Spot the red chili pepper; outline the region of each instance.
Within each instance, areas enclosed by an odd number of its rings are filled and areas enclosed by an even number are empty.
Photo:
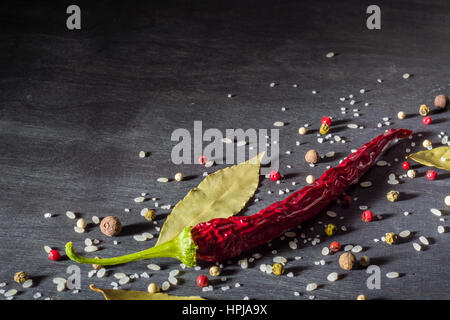
[[[59,251],[53,249],[51,250],[50,250],[48,254],[48,258],[53,261],[57,261],[61,259],[61,255],[60,255]]]
[[[374,215],[372,211],[368,210],[367,210],[362,213],[362,221],[366,222],[370,222],[373,221]]]
[[[410,166],[409,162],[406,161],[402,163],[402,168],[405,170],[409,170]]]
[[[425,117],[423,117],[422,120],[423,124],[427,125],[431,124],[432,120],[431,117],[427,116]]]
[[[330,250],[335,253],[335,252],[339,252],[337,251],[341,250],[341,244],[339,242],[335,241],[333,241],[330,245]]]
[[[274,170],[270,172],[269,177],[272,181],[276,181],[280,180],[281,177],[279,172]]]
[[[208,286],[209,280],[207,276],[203,275],[199,275],[196,280],[197,285],[200,287],[204,287]]]
[[[328,169],[315,183],[293,193],[285,199],[274,203],[254,215],[248,216],[234,216],[227,218],[218,218],[183,229],[176,238],[155,247],[120,257],[105,259],[96,259],[86,258],[75,254],[71,242],[66,244],[66,252],[68,257],[73,260],[82,263],[105,265],[110,265],[157,257],[169,257],[176,258],[188,266],[194,266],[197,258],[213,262],[235,257],[248,250],[273,240],[287,230],[292,228],[313,217],[333,201],[349,187],[357,182],[363,176],[393,140],[410,136],[413,131],[405,129],[391,129],[367,143],[355,152],[351,154],[336,167]]]
[[[426,173],[426,177],[430,180],[435,180],[437,177],[438,173],[436,171],[432,170],[428,170]]]

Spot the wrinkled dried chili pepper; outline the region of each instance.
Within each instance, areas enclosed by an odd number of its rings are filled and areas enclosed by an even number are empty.
[[[337,199],[348,187],[357,182],[362,175],[373,165],[378,157],[389,145],[393,140],[410,136],[413,131],[405,129],[391,129],[366,144],[343,160],[339,166],[327,170],[313,185],[307,186],[289,196],[285,199],[274,203],[256,214],[249,216],[235,216],[228,218],[219,218],[198,224],[192,228],[186,228],[174,239],[158,246],[135,253],[119,257],[106,259],[93,259],[80,256],[75,253],[70,242],[66,244],[66,254],[72,260],[82,263],[105,265],[111,265],[124,263],[132,261],[158,257],[170,257],[178,259],[188,266],[194,266],[197,258],[207,261],[219,261],[236,256],[250,249],[273,240],[285,231],[301,223],[317,214],[331,202]]]

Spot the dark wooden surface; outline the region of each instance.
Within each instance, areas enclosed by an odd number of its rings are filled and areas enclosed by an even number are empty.
[[[449,56],[450,6],[447,1],[417,1],[378,1],[382,11],[382,30],[370,32],[365,26],[367,2],[310,1],[306,3],[290,1],[228,1],[226,5],[208,1],[144,2],[81,1],[82,31],[68,31],[65,26],[67,1],[40,2],[2,1],[0,9],[0,282],[7,281],[6,289],[19,287],[11,280],[15,272],[24,270],[36,281],[33,289],[21,289],[16,299],[31,299],[35,292],[57,299],[102,299],[101,295],[87,289],[90,282],[99,287],[110,287],[113,272],[140,273],[146,271],[152,274],[150,279],[138,279],[122,288],[144,290],[150,281],[161,284],[178,264],[175,260],[158,259],[163,271],[151,273],[145,261],[109,268],[108,277],[87,279],[90,265],[82,265],[82,289],[77,295],[69,291],[58,293],[52,279],[58,276],[67,277],[65,270],[71,261],[49,262],[43,248],[47,245],[63,250],[64,243],[70,240],[81,250],[85,237],[101,239],[99,256],[106,257],[144,249],[157,241],[137,242],[131,236],[147,231],[158,234],[139,214],[140,208],[154,205],[151,201],[142,205],[132,202],[142,192],[147,192],[161,204],[174,204],[201,181],[203,171],[211,172],[222,167],[218,165],[206,170],[197,165],[176,166],[170,161],[172,131],[178,128],[193,130],[193,120],[202,120],[204,128],[271,128],[275,120],[289,123],[280,130],[281,172],[290,176],[279,186],[264,179],[256,197],[262,200],[251,204],[245,214],[251,214],[284,196],[278,196],[278,188],[302,187],[307,174],[321,175],[327,165],[335,165],[352,150],[391,127],[407,127],[424,136],[413,136],[417,145],[412,151],[422,150],[421,143],[426,136],[440,145],[437,136],[442,130],[449,134],[449,111],[433,114],[433,125],[423,126],[417,112],[420,103],[432,104],[435,95],[449,92],[450,60]],[[389,173],[403,174],[400,164],[393,161],[395,157],[402,159],[410,141],[404,141],[383,156],[393,166],[372,168],[365,179],[373,181],[371,189],[351,188],[349,194],[359,199],[349,208],[329,207],[346,219],[330,219],[323,213],[297,231],[313,237],[320,233],[322,242],[315,246],[301,244],[295,252],[288,247],[288,240],[275,240],[270,248],[263,246],[247,253],[261,252],[265,256],[243,271],[234,260],[224,268],[225,282],[214,282],[214,292],[202,293],[194,284],[197,274],[207,272],[208,264],[200,271],[186,270],[180,276],[180,284],[168,292],[179,295],[199,295],[211,299],[308,299],[305,284],[316,281],[320,288],[312,293],[316,299],[354,299],[362,293],[373,299],[449,299],[449,233],[438,235],[437,225],[449,225],[429,212],[431,206],[449,212],[443,201],[450,187],[450,175],[439,169],[440,179],[430,182],[424,177],[425,167],[418,167],[419,176],[393,187],[386,183]],[[347,226],[348,232],[339,232],[333,239],[345,244],[362,244],[365,253],[382,269],[381,290],[367,290],[365,270],[343,272],[337,265],[338,255],[323,257],[320,250],[330,242],[318,221]],[[81,236],[73,231],[74,222],[64,217],[67,210],[75,211],[79,217],[117,215],[125,226],[117,247],[92,224]],[[332,129],[347,140],[346,144],[317,144],[315,131],[301,138],[297,133],[298,127],[308,122],[316,131],[323,115],[331,115],[341,122]],[[273,250],[288,258],[287,272],[294,272],[295,278],[269,276],[260,272],[259,263],[271,263]],[[311,168],[304,163],[304,153],[312,147],[323,153],[334,150],[338,155],[331,161]],[[373,242],[388,232],[399,232],[405,229],[413,231],[412,239],[393,246]],[[384,219],[368,224],[360,222],[360,205],[367,205]],[[158,184],[155,180],[161,176],[171,177],[178,171],[192,178],[181,183]],[[396,188],[405,195],[404,200],[394,203],[386,202],[385,193]],[[423,235],[432,243],[422,252],[414,251],[411,244]],[[330,284],[325,278],[332,270],[341,274],[341,280]],[[357,102],[353,107],[338,99],[353,93]],[[159,227],[163,222],[168,210],[157,209]],[[386,279],[385,274],[392,271],[402,273],[399,279]],[[389,117],[392,125],[376,128],[383,117]],[[346,129],[349,122],[365,126],[364,130]],[[137,157],[140,150],[150,151],[150,156],[144,160]],[[401,122],[395,116],[401,109],[409,115]],[[332,60],[324,57],[330,50],[339,54]],[[314,261],[326,260],[326,266],[315,266]],[[353,118],[352,108],[359,109],[360,117]],[[43,219],[46,212],[54,213],[53,219]],[[407,72],[413,75],[407,81],[401,77]],[[341,115],[340,107],[347,107],[349,112]],[[227,291],[220,290],[225,284],[233,288]],[[271,81],[280,84],[270,89]],[[294,141],[304,142],[298,148]]]

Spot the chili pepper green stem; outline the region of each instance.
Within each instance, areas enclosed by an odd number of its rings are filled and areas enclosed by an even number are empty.
[[[66,255],[72,260],[79,263],[103,265],[113,265],[122,264],[138,260],[142,260],[161,257],[168,257],[177,259],[189,267],[196,265],[196,255],[197,247],[192,239],[190,231],[193,228],[189,227],[182,230],[178,235],[178,236],[171,240],[151,248],[138,252],[117,257],[101,259],[102,258],[89,258],[76,254],[71,241],[65,244],[65,249]]]

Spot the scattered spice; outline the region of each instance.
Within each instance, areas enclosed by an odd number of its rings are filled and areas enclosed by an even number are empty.
[[[53,261],[57,261],[61,259],[61,255],[60,255],[59,251],[58,251],[54,249],[52,249],[48,254],[48,258]]]
[[[280,173],[277,171],[274,170],[270,172],[269,177],[272,181],[279,181],[281,177]]]
[[[328,224],[325,230],[325,232],[328,236],[332,236],[333,235],[337,232],[337,228],[336,226],[332,224]]]
[[[214,277],[216,277],[220,275],[221,271],[219,267],[217,266],[212,266],[209,270],[209,274]]]
[[[305,181],[309,184],[313,184],[315,181],[315,177],[312,175],[308,175],[305,180],[307,180]]]
[[[209,282],[209,280],[207,276],[205,275],[199,275],[196,280],[197,285],[200,287],[207,287]]]
[[[441,109],[445,109],[447,105],[448,101],[448,97],[446,95],[442,94],[441,94],[437,96],[436,95],[434,102],[435,107]]]
[[[395,243],[396,243],[398,238],[396,234],[392,232],[388,233],[387,233],[385,237],[385,241],[386,243],[391,245]]]
[[[301,135],[305,135],[307,133],[307,129],[305,127],[301,127],[298,129],[298,133]]]
[[[22,271],[15,273],[14,277],[14,281],[20,284],[22,284],[28,280],[29,279],[27,273],[23,271]]]
[[[430,140],[426,139],[425,139],[422,144],[422,145],[424,148],[428,148],[432,146],[432,142]]]
[[[412,179],[413,178],[417,177],[416,176],[416,171],[412,169],[411,169],[407,171],[407,176]]]
[[[370,265],[370,259],[369,257],[364,255],[365,256],[362,256],[359,260],[360,265],[364,267],[366,267]]]
[[[279,275],[285,274],[284,273],[284,266],[280,263],[275,263],[274,265],[273,263],[272,269],[272,273],[278,276]]]
[[[345,270],[349,270],[353,269],[356,265],[356,257],[350,252],[344,252],[339,258],[339,266],[343,269]]]
[[[198,159],[198,163],[202,165],[205,165],[208,160],[208,159],[207,157],[202,155],[202,157],[201,155]]]
[[[146,209],[146,211],[144,213],[144,218],[148,221],[152,221],[156,218],[156,214],[154,210],[150,210],[146,208],[145,208],[142,210]]]
[[[77,227],[82,229],[86,228],[87,224],[86,220],[82,218],[80,218],[79,220],[78,218],[76,225]]]
[[[154,294],[152,293],[157,293],[159,290],[158,286],[154,283],[150,283],[147,288],[148,293]]]
[[[430,109],[427,105],[423,104],[419,107],[419,114],[422,116],[427,116],[429,114],[430,110]]]
[[[450,195],[447,195],[444,200],[445,204],[448,206],[450,206]]]
[[[389,191],[387,194],[387,198],[390,202],[394,202],[398,200],[400,195],[401,194],[397,191]]]
[[[424,125],[428,125],[431,124],[432,120],[433,119],[429,116],[424,117],[422,118],[422,122]]]
[[[319,159],[319,155],[317,151],[313,149],[311,149],[306,153],[305,158],[306,162],[310,163],[311,164],[315,164],[317,163]]]
[[[110,237],[115,236],[116,236],[121,233],[122,227],[120,220],[116,217],[114,216],[108,216],[104,218],[103,218],[100,224],[100,229],[103,234]]]
[[[429,170],[426,172],[426,176],[428,180],[435,180],[437,178],[438,174],[435,170]]]
[[[198,223],[192,228],[186,225],[175,237],[168,241],[137,253],[106,259],[91,259],[76,254],[71,242],[66,243],[66,254],[71,260],[82,263],[99,263],[105,265],[112,265],[125,263],[137,260],[159,257],[170,257],[179,259],[185,266],[192,266],[196,264],[196,259],[214,262],[221,261],[240,255],[245,251],[270,241],[277,237],[283,232],[294,227],[315,216],[347,189],[355,181],[361,178],[371,166],[375,164],[376,160],[392,141],[410,136],[412,131],[405,129],[392,129],[387,131],[365,144],[358,150],[342,161],[339,166],[328,169],[313,186],[307,186],[292,194],[284,200],[278,201],[256,214],[245,216],[231,216],[219,219],[215,217],[208,221]],[[259,177],[259,169],[256,173]]]
[[[373,221],[374,217],[374,215],[372,211],[371,210],[367,210],[362,213],[362,221],[366,222],[370,222]]]
[[[335,241],[333,241],[330,245],[330,250],[335,253],[336,252],[340,251],[341,249],[341,244],[339,242]]]

